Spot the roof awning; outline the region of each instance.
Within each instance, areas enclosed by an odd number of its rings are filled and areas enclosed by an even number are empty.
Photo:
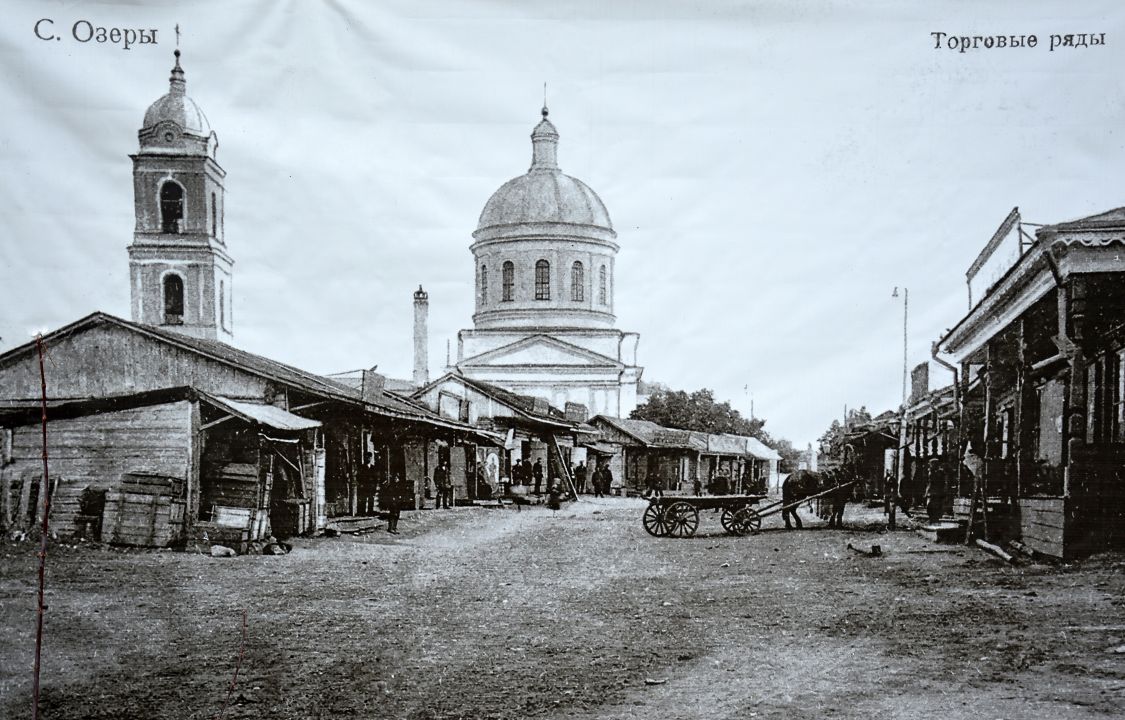
[[[758,459],[765,460],[781,460],[780,456],[777,451],[767,446],[756,438],[748,436],[746,439],[747,443],[747,453]]]
[[[618,451],[617,447],[600,441],[592,441],[590,442],[582,442],[581,445],[589,450],[599,454],[608,455],[615,455]]]
[[[275,406],[241,401],[221,396],[205,395],[206,399],[218,408],[245,421],[266,426],[277,430],[288,431],[300,431],[320,427],[321,422],[294,414]]]

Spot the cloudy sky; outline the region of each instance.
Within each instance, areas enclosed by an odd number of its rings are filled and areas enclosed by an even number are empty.
[[[909,361],[927,360],[932,342],[966,312],[965,269],[1014,205],[1028,222],[1058,222],[1125,205],[1125,14],[1118,2],[853,2],[479,1],[99,3],[16,2],[0,25],[0,220],[0,351],[96,310],[129,317],[126,247],[134,230],[130,155],[146,107],[166,91],[177,22],[189,90],[220,136],[219,160],[227,172],[226,232],[234,266],[235,336],[239,346],[321,373],[376,365],[387,374],[408,378],[411,365],[411,291],[422,283],[430,293],[432,371],[444,366],[446,341],[471,324],[473,267],[468,249],[480,210],[497,186],[526,170],[545,80],[560,140],[559,165],[600,193],[619,233],[616,298],[618,328],[640,332],[644,378],[689,390],[707,386],[748,414],[751,400],[770,431],[803,445],[849,406],[881,411],[899,404],[902,367],[902,303],[890,296],[895,285],[910,288]],[[158,44],[130,48],[74,40],[69,28],[80,19],[105,28],[158,28]],[[1038,35],[1037,48],[959,51],[934,48],[934,31],[960,35]],[[1105,32],[1105,46],[1049,50],[1050,34]],[[58,41],[40,41],[32,29],[39,18],[52,18]]]

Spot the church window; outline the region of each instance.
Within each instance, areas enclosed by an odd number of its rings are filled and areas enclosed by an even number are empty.
[[[577,261],[572,264],[571,281],[571,300],[575,302],[580,302],[584,301],[584,267],[581,262]]]
[[[488,297],[488,271],[487,266],[482,265],[480,271],[480,303],[483,305],[487,303]]]
[[[184,216],[183,189],[179,184],[169,181],[162,185],[160,191],[160,203],[163,233],[179,233],[181,222]]]
[[[502,301],[509,302],[513,300],[514,288],[514,264],[510,261],[506,261],[502,267]]]
[[[211,217],[212,235],[218,239],[219,231],[217,219],[217,209],[216,194],[211,192]]]
[[[538,260],[535,266],[535,300],[550,300],[550,265],[548,261],[544,260]]]
[[[599,271],[599,303],[602,305],[608,305],[607,279],[607,274],[606,265],[601,265]]]
[[[225,288],[224,281],[220,279],[219,282],[219,300],[220,322],[220,327],[225,330],[227,326],[226,322],[225,303]]]
[[[164,314],[164,324],[175,325],[182,324],[184,311],[184,285],[182,277],[176,274],[169,274],[164,277],[163,284]]]

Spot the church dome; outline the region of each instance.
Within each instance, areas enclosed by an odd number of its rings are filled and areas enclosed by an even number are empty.
[[[606,207],[596,193],[582,181],[561,172],[556,161],[558,134],[554,126],[547,118],[548,110],[543,107],[543,118],[531,135],[533,146],[533,162],[528,172],[505,183],[491,197],[485,205],[478,222],[478,230],[500,226],[546,223],[556,223],[599,227],[612,232],[612,224]]]
[[[606,207],[594,191],[581,181],[560,172],[542,173],[529,172],[506,183],[494,193],[484,207],[479,220],[478,229],[494,226],[527,223],[562,223],[599,226],[608,229],[613,229]]]
[[[169,92],[150,105],[145,114],[141,132],[153,128],[162,123],[170,122],[178,126],[183,133],[205,138],[211,134],[212,130],[204,113],[194,101],[186,95],[186,82],[183,70],[180,65],[180,50],[175,50],[175,65],[171,73]]]

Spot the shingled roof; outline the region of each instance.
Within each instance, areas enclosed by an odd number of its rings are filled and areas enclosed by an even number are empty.
[[[366,411],[391,417],[477,433],[477,429],[467,424],[443,418],[416,402],[386,392],[375,398],[364,398],[358,388],[232,346],[219,341],[190,337],[155,326],[132,322],[103,312],[96,312],[77,321],[44,335],[43,339],[48,345],[53,341],[101,324],[111,324],[250,374],[259,376],[299,391],[360,406]],[[35,342],[16,347],[0,356],[0,362],[35,351]]]

